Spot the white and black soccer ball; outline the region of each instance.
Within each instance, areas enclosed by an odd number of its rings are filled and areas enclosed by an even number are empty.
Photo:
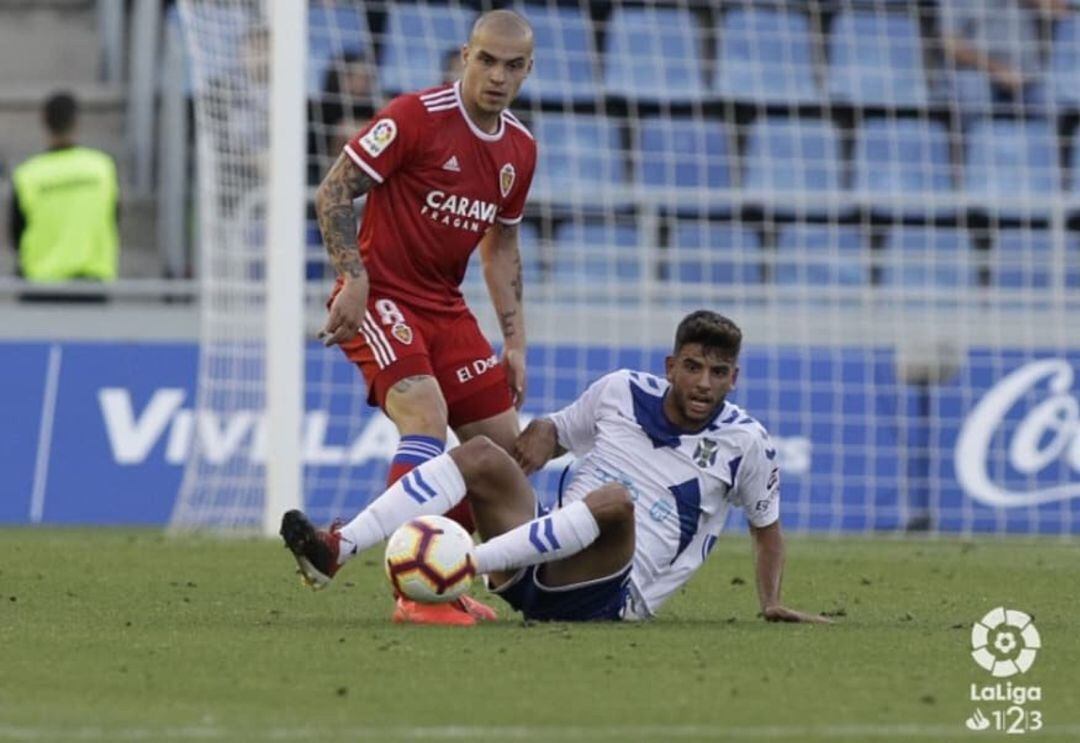
[[[406,598],[425,603],[443,603],[455,600],[467,591],[475,575],[474,543],[467,531],[453,520],[440,516],[422,516],[413,519],[399,527],[388,540],[384,563],[388,578],[397,591]]]

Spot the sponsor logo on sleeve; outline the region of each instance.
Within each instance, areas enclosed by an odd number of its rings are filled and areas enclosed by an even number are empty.
[[[392,119],[386,118],[378,121],[372,127],[359,141],[360,145],[371,157],[376,158],[393,142],[397,134],[396,124]]]

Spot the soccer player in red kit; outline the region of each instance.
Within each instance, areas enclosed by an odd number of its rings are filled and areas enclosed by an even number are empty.
[[[518,230],[536,162],[536,144],[527,129],[507,110],[532,67],[533,33],[525,19],[510,10],[497,10],[480,15],[462,52],[463,70],[460,82],[397,97],[348,143],[317,191],[316,210],[326,249],[339,275],[329,305],[329,316],[320,336],[326,345],[338,345],[365,376],[369,403],[378,404],[397,426],[402,438],[390,468],[388,485],[444,449],[448,424],[462,441],[483,434],[510,452],[519,430],[517,413],[525,394],[525,332]],[[484,275],[504,339],[502,358],[497,358],[465,303],[459,288],[471,253],[480,246]],[[308,583],[319,588],[330,579],[301,558],[304,544],[320,539],[336,555],[348,540],[350,525],[318,531],[304,518],[283,519],[282,534]],[[399,597],[394,620],[466,624],[495,614],[471,598],[458,605],[420,606]],[[353,200],[363,194],[369,194],[357,242]],[[472,516],[467,505],[451,515],[472,531]]]

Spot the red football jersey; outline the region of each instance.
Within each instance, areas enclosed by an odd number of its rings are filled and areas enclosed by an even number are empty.
[[[458,311],[466,306],[459,289],[471,254],[495,220],[512,225],[520,221],[536,164],[536,145],[529,131],[508,111],[503,111],[495,134],[484,133],[469,118],[461,101],[459,83],[397,97],[345,146],[345,154],[378,184],[369,193],[358,238],[361,255],[374,292],[404,300],[416,307],[431,310]]]

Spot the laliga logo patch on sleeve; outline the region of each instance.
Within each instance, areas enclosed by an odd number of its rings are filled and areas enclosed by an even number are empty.
[[[359,141],[362,148],[373,158],[378,157],[396,137],[397,133],[396,123],[391,119],[380,119]]]

